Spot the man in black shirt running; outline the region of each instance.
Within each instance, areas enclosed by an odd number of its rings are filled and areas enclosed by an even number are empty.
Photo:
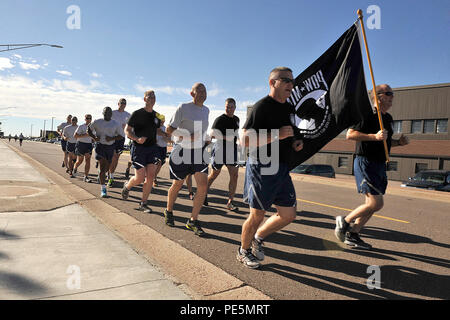
[[[228,170],[230,178],[229,185],[229,196],[226,208],[232,211],[238,210],[233,201],[237,185],[238,175],[239,170],[238,161],[237,131],[239,128],[239,118],[234,115],[236,107],[236,102],[232,97],[225,100],[225,113],[218,117],[214,122],[212,127],[213,131],[211,138],[215,138],[217,140],[212,150],[212,155],[211,162],[212,172],[208,177],[208,190],[220,173],[223,165],[225,164]],[[205,197],[204,205],[208,205],[207,197]]]
[[[371,115],[358,124],[347,131],[347,139],[356,141],[356,157],[354,161],[354,173],[358,192],[365,195],[365,203],[355,209],[345,217],[339,215],[336,219],[336,223],[335,234],[338,239],[351,247],[369,250],[373,247],[363,241],[359,235],[361,230],[375,212],[381,210],[384,205],[383,196],[387,188],[386,159],[383,142],[386,141],[389,153],[391,147],[407,145],[409,142],[406,136],[401,135],[399,140],[392,139],[393,131],[393,117],[387,112],[392,106],[394,95],[390,85],[384,84],[376,86],[376,92],[382,118],[384,130],[380,130],[380,126],[377,114]],[[373,92],[371,90],[371,100],[374,101]],[[354,222],[353,227],[349,224]]]

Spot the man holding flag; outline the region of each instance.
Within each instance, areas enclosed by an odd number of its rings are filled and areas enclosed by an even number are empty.
[[[336,219],[336,223],[335,234],[338,239],[351,247],[369,250],[373,247],[363,241],[359,235],[361,230],[375,212],[381,210],[384,204],[383,197],[385,193],[387,185],[386,164],[386,158],[384,150],[383,141],[386,141],[389,153],[391,147],[405,145],[409,143],[408,138],[402,135],[397,141],[392,139],[393,131],[392,127],[393,123],[393,117],[387,112],[392,106],[394,94],[389,85],[384,84],[376,87],[376,91],[377,97],[371,96],[372,101],[377,98],[379,102],[379,106],[382,118],[384,130],[381,130],[378,118],[376,114],[370,116],[348,130],[346,135],[347,139],[356,141],[356,157],[354,161],[354,173],[358,192],[365,195],[365,203],[355,209],[345,217],[339,216]],[[352,227],[350,225],[351,221],[355,221]]]

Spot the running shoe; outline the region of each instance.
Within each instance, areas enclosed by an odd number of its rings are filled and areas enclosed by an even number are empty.
[[[89,183],[92,181],[86,176],[85,176],[83,180],[84,182]]]
[[[251,250],[252,248],[251,252],[254,257],[260,261],[263,261],[265,257],[264,251],[263,248],[263,241],[260,241],[256,239],[252,239]]]
[[[111,177],[108,181],[107,185],[108,187],[112,187],[114,183],[114,181]]]
[[[129,195],[129,191],[126,186],[128,184],[126,183],[125,183],[122,189],[121,194],[123,200],[126,200],[127,199]]]
[[[165,209],[163,213],[164,213],[165,219],[165,224],[171,227],[174,227],[174,219],[173,214],[172,212]]]
[[[260,267],[260,264],[256,257],[248,250],[247,251],[246,249],[244,254],[242,254],[240,248],[238,248],[238,251],[236,257],[238,261],[244,264],[244,266],[249,267],[247,268],[255,269]]]
[[[350,226],[350,224],[346,222],[343,216],[337,216],[336,219],[335,235],[338,240],[342,242],[344,242],[346,237],[346,234]]]
[[[152,209],[147,205],[147,203],[140,202],[139,208],[136,210],[143,211],[145,213],[152,213]]]
[[[227,209],[231,211],[237,211],[238,209],[238,207],[234,205],[233,201],[229,202],[227,205]]]
[[[102,188],[101,193],[101,198],[106,198],[107,197],[107,193],[106,188]]]
[[[205,233],[202,228],[201,229],[200,223],[198,220],[194,220],[188,219],[187,223],[186,224],[186,228],[195,232],[193,233],[198,236],[203,236]]]
[[[358,233],[348,232],[347,232],[345,236],[345,240],[344,243],[351,247],[356,248],[368,250],[372,250],[372,246],[361,239]]]

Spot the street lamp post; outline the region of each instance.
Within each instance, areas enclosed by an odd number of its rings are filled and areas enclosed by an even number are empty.
[[[0,50],[0,52],[16,50],[34,47],[41,46],[47,46],[55,48],[63,48],[62,46],[53,44],[47,44],[41,43],[43,44],[10,44],[0,45],[0,47],[6,47],[6,49]]]

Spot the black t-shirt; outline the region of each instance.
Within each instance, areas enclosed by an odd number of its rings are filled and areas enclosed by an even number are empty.
[[[220,131],[224,137],[224,139],[227,133],[227,129],[232,129],[235,133],[239,128],[239,119],[237,116],[233,115],[233,117],[230,117],[225,114],[224,114],[220,116],[213,122],[212,129],[216,129]],[[237,135],[234,140],[234,142],[228,141],[222,141],[224,149],[226,149],[227,145],[230,144],[234,143],[234,147],[236,147],[237,137]]]
[[[375,161],[385,162],[386,160],[383,141],[357,141],[355,151],[356,155],[365,156],[370,160]],[[368,134],[374,134],[380,131],[380,127],[378,117],[376,113],[370,115],[361,122],[351,128],[357,131]],[[390,152],[392,142],[393,128],[393,120],[392,116],[388,113],[382,114],[383,128],[388,131],[388,137],[386,141],[387,142],[388,152]]]
[[[254,104],[251,113],[248,117],[246,122],[243,127],[245,129],[253,129],[257,131],[261,129],[279,129],[284,126],[292,126],[294,130],[294,137],[290,137],[279,141],[279,158],[281,163],[287,163],[295,151],[292,146],[294,140],[301,139],[304,137],[303,136],[295,125],[295,109],[290,103],[279,103],[268,95]],[[257,147],[256,154],[250,154],[251,157],[256,158],[260,161],[260,149],[266,146]],[[271,157],[271,144],[267,145],[267,156]],[[270,134],[270,130],[267,130],[267,134]]]
[[[134,145],[149,146],[156,144],[156,134],[157,130],[160,126],[160,120],[156,116],[156,111],[148,112],[143,108],[142,108],[133,112],[128,121],[128,125],[134,128],[134,132],[137,137],[147,137],[146,141],[142,144],[138,144],[136,141],[132,141]]]

